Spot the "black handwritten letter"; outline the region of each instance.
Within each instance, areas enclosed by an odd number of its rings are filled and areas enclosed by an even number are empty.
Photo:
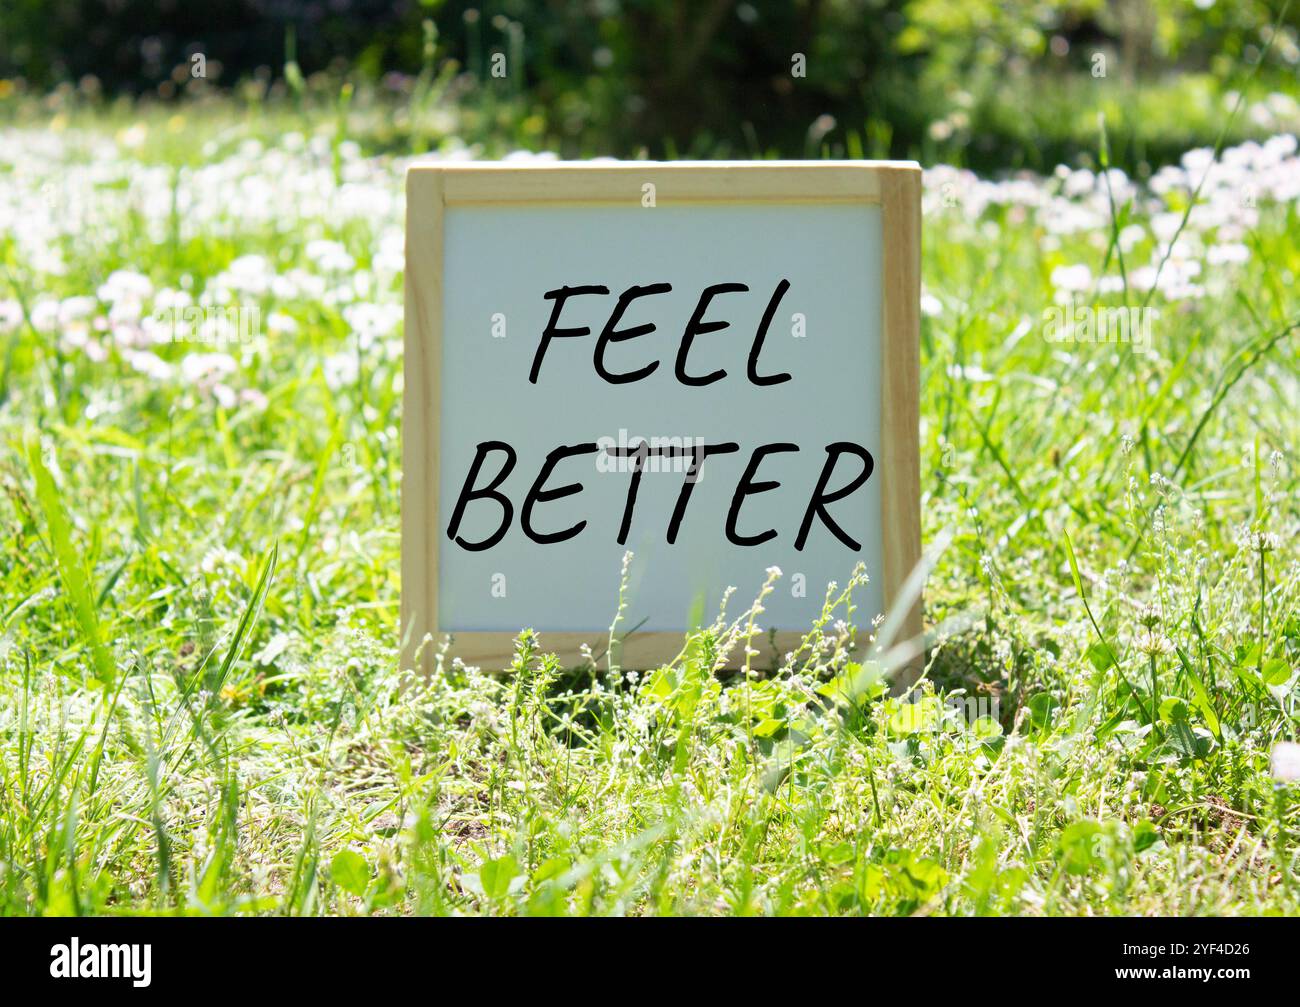
[[[740,449],[736,442],[725,442],[721,444],[697,446],[693,452],[694,456],[689,467],[671,518],[667,534],[667,541],[670,545],[674,544],[697,478],[705,459],[710,455],[735,453]]]
[[[609,291],[607,287],[598,285],[586,285],[573,287],[565,286],[546,292],[542,297],[555,302],[551,315],[540,341],[531,368],[529,378],[530,383],[536,384],[544,355],[551,339],[559,337],[579,337],[589,335],[591,330],[586,326],[575,328],[558,328],[557,324],[564,302],[571,296],[591,294],[607,295]]]
[[[702,293],[685,331],[677,355],[675,367],[675,375],[681,383],[694,386],[705,386],[725,377],[726,371],[722,368],[700,378],[690,377],[685,370],[686,361],[695,336],[728,328],[730,323],[725,321],[703,322],[702,318],[713,297],[719,293],[748,291],[748,286],[741,283],[720,283],[705,288]]]
[[[609,343],[625,341],[655,331],[655,323],[647,323],[620,331],[615,330],[630,302],[639,297],[668,292],[672,289],[670,283],[656,283],[644,286],[632,286],[621,294],[614,310],[601,332],[595,349],[594,366],[601,378],[613,385],[634,382],[651,374],[660,364],[656,360],[639,369],[621,374],[616,374],[607,370],[604,363],[604,355]]]
[[[542,467],[525,500],[521,513],[521,527],[531,540],[540,544],[550,544],[564,541],[579,534],[588,522],[584,519],[558,533],[539,533],[532,528],[532,509],[535,504],[543,503],[579,493],[583,488],[582,483],[573,483],[553,490],[544,490],[544,485],[556,465],[565,458],[582,454],[596,453],[599,449],[597,443],[585,443],[557,448],[548,454]]]
[[[790,380],[792,376],[788,373],[783,372],[779,374],[764,377],[757,374],[757,362],[766,336],[775,313],[785,293],[790,287],[789,281],[783,278],[776,288],[763,316],[752,345],[747,364],[747,377],[752,384],[760,386],[773,385]]]
[[[650,452],[648,441],[641,440],[635,449],[607,449],[617,457],[633,457],[632,473],[617,541],[619,545],[625,545],[629,534],[632,517],[646,460]]]
[[[516,463],[516,453],[510,445],[501,441],[485,441],[477,445],[476,454],[452,514],[447,535],[467,551],[480,551],[488,549],[497,544],[505,536],[513,517],[513,507],[509,499],[497,490],[509,475]],[[501,503],[503,514],[502,520],[496,531],[489,537],[477,543],[468,542],[457,534],[468,501],[489,497]],[[506,455],[505,464],[488,486],[480,490],[473,488],[487,454],[492,451],[504,451]]]
[[[826,447],[828,456],[809,504],[795,542],[796,551],[803,550],[815,514],[840,541],[855,551],[860,551],[861,545],[841,529],[830,516],[825,506],[851,494],[869,478],[874,468],[874,460],[869,451],[859,445],[848,442],[835,442]],[[857,477],[842,489],[823,495],[839,455],[845,453],[856,455],[863,461],[863,468]]]
[[[740,535],[736,528],[741,506],[746,496],[775,489],[781,485],[779,481],[770,480],[759,482],[752,481],[762,459],[766,454],[799,451],[798,446],[791,443],[773,443],[756,448],[733,495],[728,514],[725,531],[728,541],[736,545],[756,546],[777,536],[775,529],[769,529],[757,535],[751,536]]]

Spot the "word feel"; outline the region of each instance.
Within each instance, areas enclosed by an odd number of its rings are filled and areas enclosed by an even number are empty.
[[[642,380],[656,371],[661,361],[654,360],[635,370],[617,373],[606,367],[605,356],[609,346],[655,332],[656,324],[648,322],[622,329],[618,328],[629,306],[638,299],[668,293],[673,289],[670,282],[631,286],[620,294],[595,343],[593,354],[594,369],[601,378],[611,384],[624,384]],[[674,366],[675,378],[685,386],[706,386],[724,378],[728,372],[721,368],[704,375],[693,375],[687,370],[688,357],[696,337],[728,328],[731,323],[720,320],[704,320],[713,299],[720,294],[748,292],[749,286],[736,282],[723,282],[704,287],[679,343]],[[609,295],[609,288],[602,285],[561,286],[546,292],[543,298],[554,302],[549,320],[541,336],[529,374],[530,383],[537,384],[543,361],[550,344],[557,338],[576,338],[590,336],[589,326],[561,327],[559,321],[563,308],[570,299],[581,296]],[[747,378],[753,385],[768,386],[790,381],[791,374],[759,375],[757,368],[759,355],[774,316],[791,283],[782,278],[769,300],[751,346],[746,369]]]

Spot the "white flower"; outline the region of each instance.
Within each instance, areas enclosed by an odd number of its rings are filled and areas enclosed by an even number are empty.
[[[322,363],[322,368],[326,383],[333,391],[355,383],[358,374],[356,354],[352,352],[347,351],[327,356]]]
[[[1057,266],[1051,273],[1050,281],[1053,287],[1062,292],[1077,293],[1085,292],[1091,287],[1093,279],[1090,268],[1084,264],[1079,264],[1068,266]]]
[[[210,574],[217,572],[220,568],[226,568],[237,572],[242,568],[243,560],[239,554],[222,547],[213,547],[206,552],[199,562],[200,569],[203,573]]]
[[[59,302],[51,298],[41,298],[30,308],[30,320],[33,327],[39,332],[52,332],[58,324],[59,318]]]
[[[86,319],[95,311],[97,304],[94,298],[87,296],[76,296],[65,299],[59,304],[58,313],[58,321],[65,326],[72,322]]]
[[[305,250],[306,256],[313,261],[322,272],[331,272],[344,273],[349,272],[355,267],[355,261],[342,245],[335,241],[319,239],[307,243]]]
[[[299,326],[296,320],[289,315],[279,312],[272,312],[267,319],[268,332],[278,335],[294,335],[298,333]]]
[[[214,398],[222,408],[228,410],[234,408],[238,400],[236,394],[233,389],[223,383],[217,383],[211,387],[211,391]]]
[[[23,313],[22,308],[18,301],[10,299],[11,300],[0,300],[0,333],[7,333],[15,331],[23,321]]]
[[[121,301],[133,302],[137,304],[149,298],[153,292],[153,285],[151,280],[143,274],[128,270],[115,270],[99,288],[97,292],[100,300],[112,304]]]
[[[237,370],[237,364],[234,358],[227,353],[189,353],[180,362],[181,377],[185,382],[197,385],[203,391],[209,390],[223,377]]]
[[[1207,260],[1211,265],[1232,264],[1242,264],[1248,262],[1250,258],[1250,249],[1245,245],[1238,242],[1223,244],[1211,245],[1207,253]]]
[[[246,404],[258,411],[262,411],[266,409],[268,405],[268,400],[266,395],[257,389],[245,388],[239,394],[239,400],[241,404]]]
[[[396,303],[386,304],[358,303],[347,306],[342,312],[344,319],[357,335],[361,349],[367,349],[379,338],[385,337],[391,334],[403,317],[403,305]]]
[[[138,372],[159,381],[169,380],[174,374],[174,367],[151,352],[142,350],[127,350],[122,354],[128,365]]]
[[[1063,194],[1069,198],[1077,198],[1093,192],[1096,182],[1096,178],[1091,171],[1081,169],[1069,173],[1064,182],[1062,189]]]

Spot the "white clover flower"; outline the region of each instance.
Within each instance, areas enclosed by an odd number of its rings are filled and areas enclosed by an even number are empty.
[[[358,365],[356,353],[349,351],[328,355],[322,362],[322,369],[327,386],[333,390],[339,390],[355,383],[358,373]]]
[[[322,239],[309,241],[304,250],[306,256],[324,273],[347,273],[355,267],[355,260],[339,242]]]
[[[7,334],[17,330],[23,320],[23,313],[21,305],[17,300],[10,299],[8,300],[0,300],[0,333]]]
[[[211,353],[191,353],[182,358],[180,365],[181,378],[186,382],[198,386],[202,391],[207,391],[223,377],[236,371],[238,366],[234,358],[228,354],[219,352]]]
[[[267,318],[267,329],[269,333],[277,335],[296,335],[299,331],[298,322],[290,316],[281,312],[272,312]]]
[[[385,304],[367,303],[358,303],[347,306],[342,313],[345,320],[355,333],[362,349],[368,349],[380,338],[391,335],[402,320],[404,308],[402,304],[394,302]]]
[[[269,401],[266,395],[258,389],[246,388],[240,391],[238,398],[240,404],[249,406],[255,410],[259,411],[263,411],[267,408]]]
[[[171,379],[176,371],[174,367],[151,352],[143,350],[128,350],[123,353],[123,357],[132,369],[146,376],[158,381],[166,381]]]
[[[206,574],[214,574],[223,569],[235,572],[241,571],[244,563],[241,555],[223,547],[213,547],[206,552],[199,562],[200,570]]]
[[[1234,265],[1247,263],[1250,258],[1250,251],[1247,246],[1239,242],[1211,245],[1207,252],[1207,261],[1212,265],[1220,265],[1229,264]]]
[[[122,301],[144,302],[153,295],[153,283],[146,275],[130,270],[115,270],[98,289],[97,293],[100,300],[110,304]]]
[[[1093,282],[1092,272],[1086,264],[1079,264],[1068,266],[1059,266],[1053,269],[1050,278],[1051,285],[1059,291],[1070,293],[1081,293],[1090,289]]]
[[[65,299],[58,304],[57,319],[59,323],[66,326],[72,323],[85,320],[90,317],[97,307],[95,298],[87,296],[73,296]]]

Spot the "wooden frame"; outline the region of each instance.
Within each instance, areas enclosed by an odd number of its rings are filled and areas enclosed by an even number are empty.
[[[759,162],[467,163],[420,163],[407,173],[401,589],[402,661],[412,667],[425,634],[435,637],[421,662],[428,671],[438,646],[439,476],[436,454],[440,439],[440,386],[444,267],[443,248],[444,210],[450,206],[541,203],[577,205],[641,202],[643,184],[653,182],[658,205],[737,203],[877,203],[882,209],[882,296],[881,453],[882,493],[883,596],[888,607],[920,558],[919,395],[920,204],[921,172],[915,162]],[[469,632],[453,634],[451,653],[469,664],[496,669],[510,663],[514,632]],[[684,632],[640,632],[621,641],[622,666],[646,669],[670,661],[682,651]],[[584,642],[598,655],[608,643],[608,630],[585,632],[545,632],[542,647],[575,665]],[[919,598],[904,618],[901,639],[919,636],[923,625]],[[803,632],[780,632],[776,642],[781,653],[795,648]]]

